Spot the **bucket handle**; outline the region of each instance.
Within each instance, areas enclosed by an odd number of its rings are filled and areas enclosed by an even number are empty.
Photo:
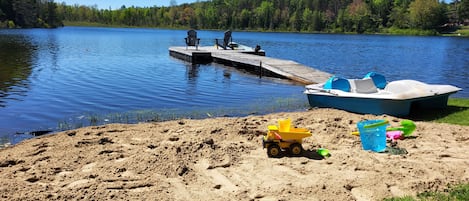
[[[369,128],[373,128],[386,125],[390,123],[389,122],[388,120],[383,120],[385,121],[375,123],[373,124],[366,125],[363,127],[367,129]]]

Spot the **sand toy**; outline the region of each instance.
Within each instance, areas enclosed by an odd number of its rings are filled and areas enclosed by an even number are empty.
[[[328,149],[323,148],[319,148],[316,152],[321,156],[325,158],[328,157],[330,157],[331,154],[330,154]]]
[[[399,139],[403,139],[404,138],[403,131],[397,130],[393,131],[387,131],[386,134],[386,139],[388,139],[392,141],[393,142],[394,142]]]
[[[408,137],[411,136],[412,132],[416,129],[416,126],[414,122],[410,120],[402,120],[400,123],[401,127],[396,127],[388,128],[387,131],[402,131],[404,137]]]
[[[410,120],[402,120],[400,123],[401,126],[399,127],[390,127],[385,130],[388,131],[402,131],[403,137],[410,137],[415,129],[416,129],[416,126],[414,122]],[[359,131],[355,131],[350,134],[358,136],[360,135]],[[387,121],[386,122],[387,124]]]
[[[297,156],[301,154],[303,150],[302,143],[303,138],[309,137],[313,134],[306,128],[301,128],[291,127],[291,122],[290,118],[285,120],[279,120],[279,126],[273,125],[268,125],[268,131],[267,135],[263,139],[263,147],[267,149],[267,155],[270,157],[280,157],[282,150],[288,151],[291,155]]]

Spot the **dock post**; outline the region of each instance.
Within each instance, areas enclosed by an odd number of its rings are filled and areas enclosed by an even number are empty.
[[[259,70],[259,78],[262,78],[262,61],[260,61]]]

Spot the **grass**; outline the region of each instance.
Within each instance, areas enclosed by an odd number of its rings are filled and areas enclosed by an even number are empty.
[[[456,34],[461,35],[459,36],[464,36],[469,37],[469,26],[465,26],[461,27],[458,31],[457,29]]]
[[[384,34],[397,35],[404,35],[425,36],[441,35],[446,36],[454,36],[469,37],[469,26],[461,26],[456,29],[449,31],[451,32],[445,33],[438,33],[437,31],[433,30],[410,29],[401,29],[393,27],[388,28],[384,28],[380,33]]]
[[[435,35],[439,34],[436,31],[432,30],[411,29],[401,29],[393,27],[389,28],[386,28],[381,31],[381,33],[385,34],[398,35],[407,35],[424,36],[428,36]]]
[[[464,125],[468,126],[469,124],[469,99],[450,99],[448,102],[448,108],[446,109],[452,112],[447,115],[435,120],[436,122],[447,123],[462,125]]]
[[[443,192],[423,192],[418,194],[416,198],[409,196],[393,198],[387,198],[383,200],[386,201],[465,201],[469,200],[469,183],[465,183],[467,184],[462,184],[451,187]]]
[[[469,26],[462,26],[460,27],[456,30],[453,32],[445,34],[442,35],[447,36],[456,36],[469,37]]]
[[[424,111],[413,112],[409,118],[413,120],[426,121],[441,123],[446,123],[460,125],[469,126],[469,99],[465,98],[450,98],[448,102],[448,107],[443,109],[424,110]]]

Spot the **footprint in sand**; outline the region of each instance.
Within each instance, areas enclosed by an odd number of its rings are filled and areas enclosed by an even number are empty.
[[[369,201],[376,200],[376,198],[373,198],[373,194],[372,190],[363,188],[361,187],[354,187],[356,188],[352,188],[351,191],[352,195],[354,196],[357,201]]]
[[[84,186],[83,185],[88,183],[91,180],[86,179],[83,179],[79,180],[72,182],[67,185],[67,188],[76,188],[80,186]]]
[[[94,166],[96,166],[96,163],[89,163],[91,164],[84,165],[82,168],[82,172],[90,172],[92,171]]]
[[[235,192],[239,190],[239,188],[234,184],[225,176],[215,169],[209,169],[210,165],[208,160],[204,159],[203,159],[196,164],[195,163],[195,168],[200,172],[206,175],[210,178],[211,178],[213,183],[216,185],[220,185],[218,189],[228,192]]]

